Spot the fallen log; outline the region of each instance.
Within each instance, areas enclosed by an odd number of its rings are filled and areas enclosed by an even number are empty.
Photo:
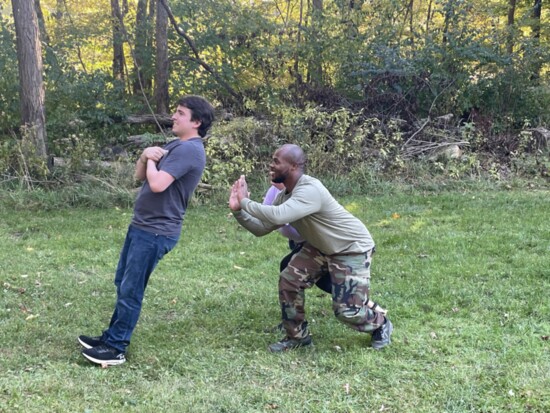
[[[126,122],[130,124],[157,124],[157,122],[162,126],[166,126],[171,127],[173,122],[170,115],[163,115],[155,114],[157,115],[147,114],[141,115],[130,115],[126,118]]]

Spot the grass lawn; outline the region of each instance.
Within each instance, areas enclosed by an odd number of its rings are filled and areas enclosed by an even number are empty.
[[[163,260],[151,278],[141,316],[124,365],[103,369],[82,358],[76,338],[79,334],[98,335],[110,319],[114,301],[113,274],[131,214],[130,210],[69,209],[44,212],[8,210],[0,205],[0,412],[461,412],[550,412],[550,192],[510,190],[396,194],[347,198],[340,201],[367,224],[378,246],[373,265],[373,299],[388,309],[395,328],[391,346],[378,352],[369,348],[370,338],[338,324],[331,312],[330,298],[315,288],[307,292],[307,309],[315,347],[282,354],[268,354],[266,347],[281,336],[263,331],[279,322],[277,282],[279,260],[287,251],[285,240],[276,233],[258,239],[240,228],[224,206],[196,206],[188,211],[180,244]]]

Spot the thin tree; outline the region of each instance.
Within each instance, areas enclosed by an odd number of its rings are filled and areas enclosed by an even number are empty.
[[[533,13],[533,19],[532,30],[535,50],[534,55],[534,64],[533,71],[531,77],[532,80],[539,80],[542,67],[542,60],[540,57],[540,49],[541,26],[542,4],[542,0],[534,0]]]
[[[169,97],[168,84],[169,68],[167,39],[168,33],[168,12],[159,0],[157,7],[155,36],[156,44],[156,66],[155,75],[154,98],[157,113],[162,114],[168,113],[169,107]]]
[[[430,23],[433,16],[432,13],[432,0],[430,0],[428,4],[428,8],[427,13],[425,27],[426,36],[428,36],[430,29]]]
[[[45,119],[45,112],[44,108],[45,96],[42,71],[43,71],[42,55],[38,23],[35,7],[34,0],[12,0],[13,13],[16,32],[16,41],[19,75],[21,118],[22,125],[28,129],[28,136],[31,140],[37,156],[47,162],[47,153]]]
[[[323,82],[322,57],[320,51],[320,47],[318,44],[321,38],[323,15],[323,0],[312,0],[311,21],[311,35],[309,41],[313,43],[315,52],[308,62],[308,78],[311,84],[315,86],[321,86]]]
[[[300,59],[298,51],[299,51],[301,47],[302,37],[301,39],[303,27],[303,11],[304,7],[303,0],[300,0],[299,11],[299,17],[297,29],[297,33],[296,46],[294,54],[294,60],[293,71],[291,68],[291,72],[294,76],[296,85],[299,86],[303,83],[303,79],[300,70]]]
[[[135,77],[133,85],[134,94],[140,94],[143,87],[145,93],[149,92],[152,86],[151,71],[150,73],[151,64],[150,60],[152,55],[151,50],[151,27],[150,25],[151,17],[147,12],[148,4],[148,0],[139,0],[137,6],[135,25],[135,33],[136,31],[134,52],[135,58]]]
[[[123,30],[120,22],[123,22],[123,14],[118,0],[111,0],[111,9],[113,33],[113,61],[112,65],[113,77],[120,80],[124,79],[125,60],[123,47],[124,43],[124,39]]]
[[[516,0],[509,0],[508,12],[507,27],[507,52],[510,56],[513,52],[514,44],[514,28],[515,20]]]
[[[48,34],[46,29],[44,16],[43,14],[41,5],[40,0],[35,0],[35,9],[37,14],[37,18],[40,31],[40,35],[45,44],[49,46],[51,42]]]

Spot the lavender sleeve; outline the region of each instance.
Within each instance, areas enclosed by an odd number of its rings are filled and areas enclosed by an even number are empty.
[[[296,242],[303,242],[304,240],[297,230],[289,224],[284,225],[277,230],[285,237]],[[265,205],[272,205],[272,204],[276,197],[281,191],[274,186],[271,186],[266,193],[264,199],[262,203]]]
[[[275,198],[278,194],[280,191],[275,186],[271,186],[266,193],[264,199],[262,203],[265,205],[272,205]]]

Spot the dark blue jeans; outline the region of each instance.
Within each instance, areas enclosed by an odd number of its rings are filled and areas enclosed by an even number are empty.
[[[117,294],[117,299],[114,311],[108,329],[103,332],[102,341],[120,351],[125,352],[134,329],[138,321],[142,305],[145,290],[150,276],[157,264],[163,256],[173,249],[178,242],[178,238],[169,237],[148,232],[130,226],[128,230],[123,248],[121,252],[114,282]]]

